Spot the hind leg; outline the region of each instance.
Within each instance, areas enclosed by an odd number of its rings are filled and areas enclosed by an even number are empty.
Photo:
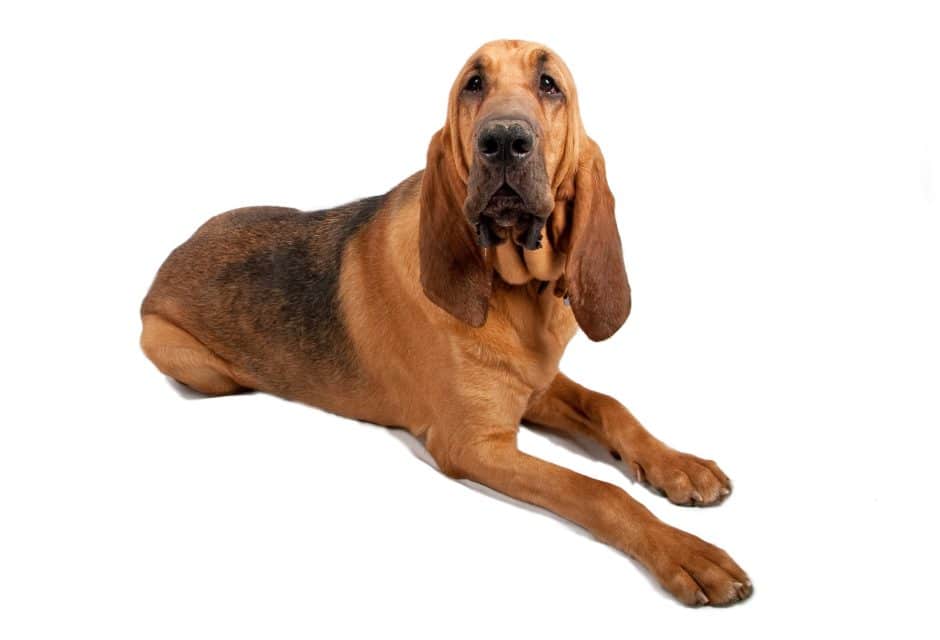
[[[207,395],[227,395],[243,390],[247,388],[235,381],[235,376],[230,365],[210,351],[207,347],[186,331],[156,315],[149,314],[143,316],[143,327],[140,343],[144,352],[160,371],[181,383]]]

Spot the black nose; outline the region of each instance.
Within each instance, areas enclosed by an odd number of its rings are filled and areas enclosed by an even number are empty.
[[[523,120],[494,120],[485,124],[478,133],[477,148],[479,156],[488,163],[499,165],[508,165],[525,160],[532,152],[534,144],[534,136],[531,126]]]

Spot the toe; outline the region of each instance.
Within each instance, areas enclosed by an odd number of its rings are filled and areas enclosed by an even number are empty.
[[[689,572],[680,566],[676,566],[671,572],[668,578],[662,581],[664,587],[675,597],[681,602],[686,605],[695,607],[709,604],[709,599],[698,583]]]
[[[712,504],[719,501],[722,496],[720,492],[722,486],[720,480],[713,474],[711,470],[704,466],[693,462],[693,467],[690,471],[691,476],[697,489],[697,493],[701,496],[697,503],[705,505]]]
[[[663,483],[668,499],[672,502],[679,505],[691,505],[695,503],[696,496],[701,499],[701,497],[697,492],[694,484],[686,472],[677,468],[671,471],[668,481]]]
[[[731,490],[731,482],[727,475],[720,468],[714,460],[707,459],[695,458],[695,460],[701,465],[707,468],[717,479],[722,488],[728,492],[721,495],[727,495]]]
[[[712,605],[718,606],[730,604],[743,599],[742,595],[743,583],[738,582],[721,567],[702,556],[689,558],[686,562],[685,569],[700,586]]]
[[[749,595],[752,588],[751,580],[745,571],[724,551],[712,545],[706,543],[707,547],[703,550],[702,555],[710,561],[720,567],[737,583],[741,584],[741,590]]]
[[[676,469],[680,469],[691,486],[685,491],[685,482],[680,482],[675,492],[678,500],[672,500],[678,504],[701,506],[717,504],[730,494],[730,485],[727,478],[713,462],[680,453],[672,463]]]

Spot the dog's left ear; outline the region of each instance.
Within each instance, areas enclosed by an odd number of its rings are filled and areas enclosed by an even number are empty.
[[[424,292],[431,301],[455,317],[472,326],[479,327],[485,323],[492,289],[492,269],[486,265],[482,252],[462,208],[466,188],[457,176],[444,129],[434,135],[428,149],[427,164],[421,181],[419,234],[420,278]]]
[[[579,326],[591,340],[598,341],[609,338],[622,326],[629,314],[631,307],[631,294],[623,259],[621,242],[614,215],[614,199],[607,182],[604,159],[596,142],[584,136],[585,147],[579,158],[574,181],[575,191],[565,275],[569,299]]]

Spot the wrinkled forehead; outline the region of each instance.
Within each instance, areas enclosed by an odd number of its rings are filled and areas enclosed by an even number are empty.
[[[541,73],[545,73],[553,77],[561,90],[566,92],[572,83],[569,71],[559,56],[546,46],[535,43],[515,40],[504,40],[486,43],[472,55],[464,66],[456,82],[457,87],[462,87],[468,78],[475,74],[481,75],[491,90],[499,91],[516,87],[532,88]]]

